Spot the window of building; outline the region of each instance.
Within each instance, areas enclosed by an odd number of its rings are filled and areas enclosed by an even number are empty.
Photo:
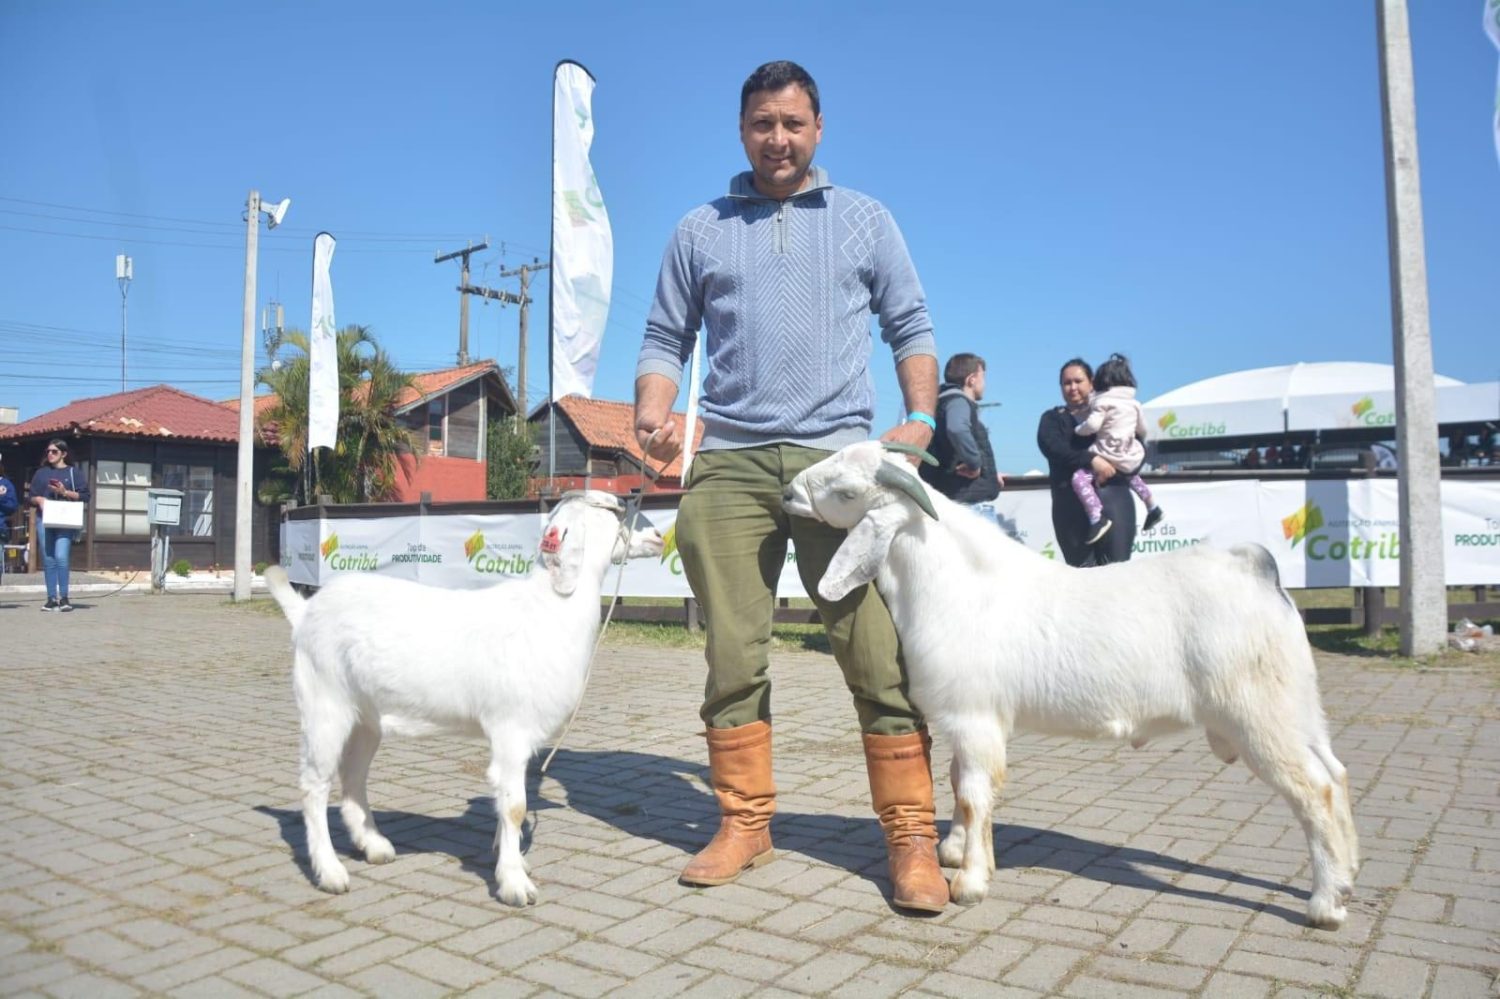
[[[432,401],[428,407],[428,454],[441,456],[445,453],[444,440],[444,427],[446,412],[446,398],[440,397]]]
[[[100,535],[121,536],[150,534],[146,521],[147,491],[151,483],[151,465],[145,462],[101,460],[96,463],[96,485],[93,495],[93,522],[95,532]]]
[[[214,475],[212,466],[177,464],[163,464],[161,486],[167,488],[178,489],[184,492],[179,525],[163,528],[170,536],[208,537],[213,535],[213,497]]]

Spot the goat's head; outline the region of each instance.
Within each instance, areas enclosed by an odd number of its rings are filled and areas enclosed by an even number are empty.
[[[554,591],[565,596],[573,593],[583,572],[602,572],[611,563],[622,563],[625,559],[660,555],[664,540],[654,527],[639,528],[625,522],[625,509],[616,496],[591,489],[567,494],[545,522],[539,549],[539,562],[547,569]]]
[[[817,588],[825,599],[836,600],[874,579],[899,527],[922,515],[938,518],[925,487],[906,462],[877,440],[849,446],[798,474],[784,492],[783,509],[789,514],[811,518],[850,532],[840,546]]]

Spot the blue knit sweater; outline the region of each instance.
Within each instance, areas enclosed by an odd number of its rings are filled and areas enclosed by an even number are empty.
[[[766,198],[754,189],[749,172],[734,177],[729,194],[693,210],[680,222],[666,250],[638,362],[637,375],[660,374],[678,383],[701,326],[706,328],[706,369],[701,406],[704,449],[747,447],[785,441],[831,450],[869,438],[876,396],[869,366],[872,343],[869,320],[873,312],[897,363],[913,355],[937,355],[924,295],[899,229],[884,206],[866,195],[830,184],[824,171],[814,166],[808,186],[785,201]]]

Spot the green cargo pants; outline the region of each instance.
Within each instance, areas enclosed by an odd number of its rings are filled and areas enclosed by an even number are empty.
[[[686,577],[706,616],[708,677],[701,717],[710,728],[732,727],[771,719],[768,659],[776,586],[786,559],[788,539],[793,540],[801,581],[816,604],[853,699],[863,733],[899,736],[918,730],[919,714],[910,701],[897,637],[888,612],[873,584],[859,588],[833,604],[817,595],[817,586],[846,532],[809,519],[790,516],[782,510],[782,491],[798,473],[830,453],[784,443],[744,449],[702,451],[693,460],[688,491],[681,501],[675,534]]]

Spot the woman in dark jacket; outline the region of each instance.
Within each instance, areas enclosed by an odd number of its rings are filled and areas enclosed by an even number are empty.
[[[0,461],[0,541],[8,541],[9,537],[11,516],[15,513],[19,505],[19,496],[15,486],[6,475],[3,461]]]
[[[1073,433],[1077,424],[1087,413],[1093,375],[1091,366],[1076,357],[1066,362],[1060,370],[1060,384],[1064,405],[1045,411],[1039,421],[1037,444],[1048,462],[1052,501],[1052,521],[1059,548],[1067,565],[1078,567],[1109,564],[1129,560],[1136,532],[1136,512],[1127,477],[1117,476],[1111,463],[1088,452],[1091,438]],[[1088,518],[1069,481],[1076,469],[1093,467],[1104,514],[1114,525],[1095,546],[1086,543],[1090,532]]]
[[[68,444],[62,438],[47,442],[43,466],[33,476],[30,489],[30,503],[38,508],[41,522],[40,533],[47,598],[42,610],[67,612],[73,609],[69,599],[70,557],[72,544],[79,532],[72,527],[59,527],[55,522],[50,524],[46,506],[49,501],[87,502],[90,496],[87,472],[67,464]]]

